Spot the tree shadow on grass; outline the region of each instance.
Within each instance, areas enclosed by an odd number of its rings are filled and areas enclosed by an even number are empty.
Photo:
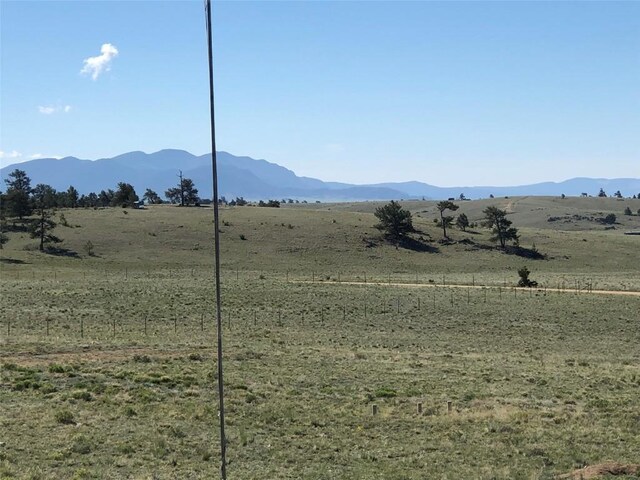
[[[77,252],[66,248],[49,246],[45,248],[44,253],[55,256],[60,256],[74,258],[80,258]]]
[[[547,256],[541,253],[536,249],[531,248],[527,248],[519,246],[507,246],[504,248],[504,252],[511,255],[515,255],[521,257],[533,260],[543,260],[547,258]]]
[[[418,239],[410,237],[404,237],[398,241],[397,245],[398,247],[417,252],[428,253],[439,253],[439,249],[436,247],[427,243],[424,239]]]
[[[13,264],[27,264],[29,263],[19,259],[5,258],[0,258],[0,263]]]

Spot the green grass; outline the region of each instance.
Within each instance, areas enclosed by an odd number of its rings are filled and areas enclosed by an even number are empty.
[[[526,228],[523,237],[554,258],[531,262],[493,250],[468,250],[466,244],[441,245],[437,230],[425,219],[422,227],[440,253],[407,251],[386,245],[364,247],[362,237],[377,241],[371,213],[352,211],[366,206],[319,206],[327,210],[241,208],[223,211],[223,305],[229,478],[354,479],[422,478],[543,479],[601,461],[637,462],[640,454],[637,438],[640,407],[640,297],[537,290],[513,290],[517,267],[527,263],[534,279],[552,288],[564,278],[566,288],[591,278],[596,287],[638,291],[640,284],[637,238],[597,229],[574,232]],[[211,210],[163,207],[123,214],[120,210],[64,211],[73,229],[58,227],[67,247],[80,253],[80,258],[47,256],[22,248],[34,241],[12,237],[2,255],[15,263],[2,263],[0,317],[0,478],[214,478],[218,473],[218,451],[214,311],[210,250]],[[464,289],[443,287],[443,283],[486,284],[495,288]],[[90,238],[98,257],[85,257],[80,246]],[[416,283],[417,287],[388,285],[389,280]],[[472,237],[488,244],[486,231]],[[366,273],[367,285],[351,285],[345,281],[363,281]],[[423,403],[423,414],[416,414],[417,402]]]

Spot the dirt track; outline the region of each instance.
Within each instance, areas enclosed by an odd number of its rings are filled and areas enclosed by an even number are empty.
[[[405,288],[450,288],[473,289],[496,289],[528,291],[533,290],[537,292],[556,292],[560,293],[584,295],[588,294],[611,295],[634,296],[640,297],[640,291],[597,290],[583,290],[569,289],[547,288],[537,287],[532,289],[524,287],[509,287],[493,286],[473,285],[451,284],[441,285],[443,284],[405,283],[373,282],[355,282],[351,281],[331,282],[318,282],[302,281],[298,283],[321,283],[327,285],[338,285],[343,284],[350,285],[402,287]]]

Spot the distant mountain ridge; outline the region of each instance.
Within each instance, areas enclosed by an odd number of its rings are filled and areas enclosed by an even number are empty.
[[[435,199],[458,198],[461,193],[468,198],[485,198],[491,195],[500,196],[534,195],[545,196],[566,195],[573,196],[583,194],[596,195],[601,187],[610,195],[619,189],[625,197],[640,193],[640,178],[601,179],[585,178],[575,178],[558,183],[548,182],[527,185],[503,187],[484,186],[464,187],[439,187],[416,181],[358,185],[336,182],[325,182],[313,178],[297,176],[294,172],[277,164],[244,156],[236,156],[222,151],[217,153],[220,194],[228,198],[242,196],[249,200],[293,198],[302,200],[347,201],[379,200],[420,198]],[[168,149],[149,154],[139,151],[129,152],[115,157],[95,160],[84,160],[73,157],[37,159],[5,167],[0,170],[3,179],[16,168],[26,171],[34,184],[46,183],[59,190],[66,190],[71,184],[81,193],[97,192],[110,188],[114,189],[119,181],[133,184],[140,196],[148,187],[163,196],[165,190],[176,185],[178,181],[178,171],[182,170],[184,176],[193,180],[202,198],[211,198],[211,154],[196,156],[186,151]]]

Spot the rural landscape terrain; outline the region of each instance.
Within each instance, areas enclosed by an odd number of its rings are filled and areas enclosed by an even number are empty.
[[[279,209],[229,205],[221,210],[222,297],[229,478],[352,479],[549,479],[607,462],[630,466],[640,461],[640,236],[624,234],[640,230],[639,199],[522,196],[455,202],[470,221],[464,231],[452,224],[444,237],[437,201],[400,201],[411,214],[414,228],[401,242],[390,242],[377,227],[376,213],[386,202],[281,204]],[[0,478],[147,479],[195,479],[215,477],[219,464],[212,237],[213,208],[148,205],[143,208],[57,208],[55,235],[64,241],[44,253],[26,231],[10,231],[1,253],[0,349]],[[519,234],[518,248],[500,249],[483,222],[485,210],[492,205],[505,212]],[[522,266],[537,284],[516,288]],[[616,478],[638,478],[631,467]],[[614,223],[601,220],[614,213]]]

